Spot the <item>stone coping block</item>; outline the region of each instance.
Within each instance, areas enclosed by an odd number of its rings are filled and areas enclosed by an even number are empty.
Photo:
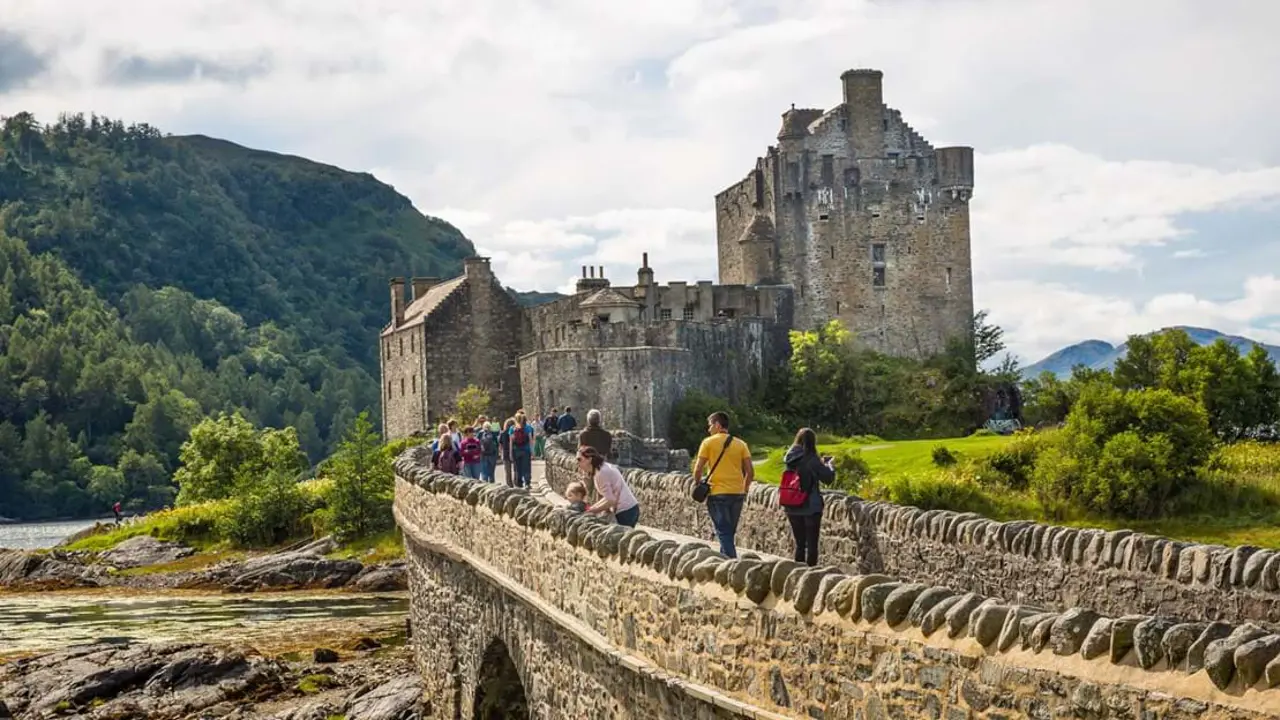
[[[991,655],[1009,654],[1016,665],[1019,653],[1075,657],[1091,663],[1134,664],[1149,673],[1204,673],[1217,689],[1268,691],[1280,683],[1280,636],[1252,624],[1188,623],[1169,617],[1136,615],[1110,619],[1086,608],[1071,608],[1060,612],[947,588],[907,582],[883,575],[849,575],[830,567],[812,568],[787,561],[727,559],[690,537],[687,542],[652,538],[646,531],[618,526],[599,516],[579,514],[542,503],[522,490],[434,471],[409,449],[395,463],[397,477],[428,492],[451,497],[470,506],[482,506],[527,528],[545,531],[565,543],[625,565],[636,563],[679,582],[718,585],[720,592],[764,608],[787,606],[804,616],[835,615],[844,620],[863,623],[881,622],[897,633],[920,632],[926,639],[936,634],[973,638]],[[981,538],[1019,535],[1005,524],[982,526]],[[753,498],[767,497],[764,487]]]

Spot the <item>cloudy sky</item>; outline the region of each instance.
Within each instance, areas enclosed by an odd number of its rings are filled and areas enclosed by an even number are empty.
[[[27,109],[48,120],[65,111],[95,111],[180,134],[199,133],[373,173],[411,198],[419,209],[454,222],[488,255],[505,282],[520,289],[565,290],[581,264],[603,265],[617,281],[632,281],[642,251],[648,251],[659,280],[715,278],[713,195],[745,174],[776,135],[780,113],[790,105],[828,107],[840,102],[839,73],[854,66],[883,69],[886,101],[936,145],[971,144],[977,151],[972,223],[977,304],[1006,329],[1013,351],[1029,360],[1086,337],[1110,340],[1172,324],[1194,324],[1280,343],[1280,44],[1273,41],[1280,3],[1257,0],[727,0],[434,0],[256,0],[0,1],[0,115]]]

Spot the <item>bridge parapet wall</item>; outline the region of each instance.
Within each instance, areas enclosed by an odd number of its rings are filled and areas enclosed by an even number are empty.
[[[1255,548],[1194,544],[1122,529],[1113,531],[1047,525],[1028,521],[999,522],[977,515],[867,501],[835,491],[824,491],[826,507],[822,525],[821,560],[848,572],[878,572],[944,584],[1059,609],[1082,605],[1107,614],[1150,613],[1203,621],[1252,622],[1280,631],[1280,552]],[[712,529],[704,507],[689,500],[693,481],[690,474],[622,468],[641,505],[644,525],[704,538],[712,537]],[[787,557],[792,556],[792,538],[778,501],[776,487],[756,483],[749,493],[739,528],[738,546]],[[575,437],[570,432],[551,439],[546,450],[546,478],[558,492],[578,474],[573,456]]]
[[[431,471],[407,453],[397,461],[396,512],[409,548],[415,618],[420,610],[423,567],[444,556],[465,561],[515,583],[556,612],[566,613],[617,650],[607,668],[578,664],[580,671],[600,673],[616,667],[650,663],[669,676],[668,686],[682,682],[717,688],[727,699],[708,698],[707,704],[742,717],[825,717],[1036,718],[1059,717],[1252,719],[1280,714],[1280,692],[1265,689],[1280,681],[1280,663],[1268,664],[1280,651],[1280,637],[1250,625],[1180,623],[1166,618],[1135,615],[1109,618],[1079,607],[1060,612],[935,585],[907,582],[883,574],[846,574],[832,568],[807,568],[791,561],[727,560],[701,542],[665,539],[539,503],[522,491]],[[659,713],[649,698],[637,697],[616,717],[695,717]],[[574,717],[576,697],[544,702],[541,717]],[[449,612],[449,608],[425,607],[420,612]],[[561,700],[570,708],[557,715]]]

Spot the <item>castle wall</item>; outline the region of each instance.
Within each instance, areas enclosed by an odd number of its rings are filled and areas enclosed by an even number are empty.
[[[534,352],[521,358],[521,383],[526,407],[542,409],[567,405],[584,410],[599,407],[610,425],[639,428],[653,437],[667,437],[672,409],[690,390],[697,389],[737,404],[749,396],[767,369],[785,360],[789,348],[785,326],[755,318],[707,323],[672,321],[660,323],[603,325],[594,329],[584,326],[564,336],[564,347]]]
[[[728,284],[754,284],[768,281],[755,261],[739,242],[752,218],[758,212],[759,200],[756,190],[760,174],[758,170],[750,173],[741,181],[718,194],[715,199],[717,237],[722,239],[717,244],[719,281]]]
[[[382,410],[383,435],[387,440],[409,436],[416,432],[425,432],[424,411],[428,389],[424,381],[427,356],[424,343],[424,333],[422,324],[415,324],[383,335],[380,339]]]
[[[520,361],[523,395],[526,408],[542,410],[567,405],[576,409],[579,417],[585,417],[585,411],[592,408],[600,409],[608,425],[642,428],[653,437],[666,437],[672,409],[695,380],[697,369],[696,359],[688,350],[674,347],[625,347],[621,348],[592,348],[540,351],[524,356]]]

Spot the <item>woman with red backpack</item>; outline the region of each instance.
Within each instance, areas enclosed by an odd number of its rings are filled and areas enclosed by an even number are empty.
[[[810,566],[817,566],[821,519],[824,507],[820,484],[830,484],[836,477],[830,456],[819,456],[816,449],[816,435],[811,428],[802,428],[797,433],[793,445],[784,456],[785,468],[779,490],[779,501],[788,517],[795,542],[795,561],[805,563]]]

